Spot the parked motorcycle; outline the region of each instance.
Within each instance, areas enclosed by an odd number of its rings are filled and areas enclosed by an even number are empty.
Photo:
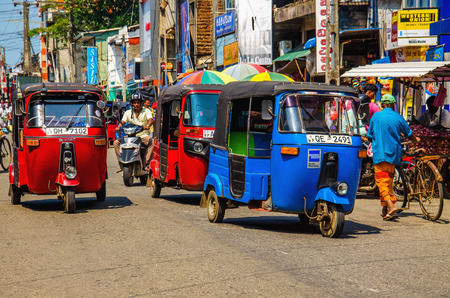
[[[133,124],[126,124],[119,129],[125,136],[122,138],[119,149],[119,164],[123,171],[123,181],[126,186],[131,186],[135,177],[139,178],[141,183],[145,185],[147,180],[148,174],[145,170],[144,162],[147,146],[143,145],[140,138],[135,135],[142,131],[144,127]]]
[[[359,182],[358,191],[374,192],[377,187],[376,183],[375,182],[375,176],[373,160],[371,154],[367,154],[367,157],[363,158],[362,161],[361,173]],[[369,152],[370,150],[371,152],[370,144],[372,143],[367,142],[363,142],[362,147]]]

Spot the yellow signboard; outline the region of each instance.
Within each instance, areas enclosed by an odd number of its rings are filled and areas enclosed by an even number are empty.
[[[239,62],[239,52],[238,43],[236,40],[236,42],[229,44],[223,47],[224,66],[231,65]]]
[[[410,10],[402,10],[398,11],[398,37],[423,37],[430,36],[429,33],[430,23],[438,21],[438,9],[414,9]]]

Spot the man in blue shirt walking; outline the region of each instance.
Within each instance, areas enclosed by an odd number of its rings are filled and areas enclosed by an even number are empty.
[[[412,134],[412,131],[403,117],[394,111],[396,102],[395,97],[389,94],[384,94],[381,100],[383,111],[375,113],[371,119],[368,132],[367,137],[372,140],[373,158],[373,162],[375,166],[375,180],[380,192],[380,198],[382,209],[382,215],[384,220],[391,220],[399,216],[395,215],[399,210],[395,207],[396,199],[393,193],[393,181],[395,166],[400,164],[401,160],[401,136],[409,138],[413,143],[417,143],[420,139]]]

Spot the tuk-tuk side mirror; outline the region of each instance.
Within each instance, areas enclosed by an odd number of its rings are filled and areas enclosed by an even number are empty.
[[[172,101],[171,110],[171,116],[177,117],[179,116],[180,108],[180,102],[178,101],[174,101],[173,103]]]
[[[103,110],[106,106],[106,103],[104,101],[100,101],[100,100],[96,102],[96,104],[98,108]]]
[[[22,101],[20,100],[16,100],[14,103],[14,114],[17,116],[21,116],[25,114],[25,113],[22,107]]]
[[[273,102],[270,100],[263,100],[262,103],[262,112],[261,110],[263,120],[272,120],[273,116],[274,118],[273,109]]]

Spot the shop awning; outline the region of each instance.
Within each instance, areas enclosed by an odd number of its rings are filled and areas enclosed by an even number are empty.
[[[291,61],[294,59],[296,59],[308,56],[311,52],[309,49],[298,49],[298,47],[289,52],[273,60],[273,62],[284,61]]]
[[[450,61],[428,61],[426,62],[410,62],[388,63],[367,65],[354,68],[344,73],[341,77],[395,77],[399,78],[404,77],[410,77],[417,78],[425,76],[430,77],[446,77],[450,76]]]

